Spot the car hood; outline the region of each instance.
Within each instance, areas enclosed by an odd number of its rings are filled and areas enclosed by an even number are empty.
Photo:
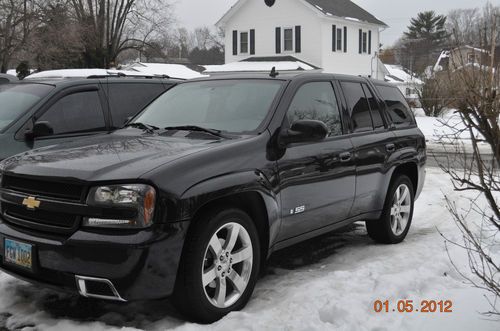
[[[62,177],[88,181],[116,180],[140,178],[144,174],[160,166],[194,153],[218,146],[231,140],[193,139],[185,137],[166,137],[159,135],[147,134],[143,133],[139,134],[139,130],[131,129],[123,130],[110,134],[97,136],[76,142],[46,147],[21,154],[5,160],[0,164],[0,168],[3,172],[23,175],[36,176]]]

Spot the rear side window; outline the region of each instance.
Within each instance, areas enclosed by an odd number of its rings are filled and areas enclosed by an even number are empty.
[[[369,131],[373,130],[372,119],[370,113],[370,108],[368,99],[365,94],[363,90],[362,84],[358,83],[348,82],[340,82],[345,95],[351,113],[351,117],[354,127],[354,132],[358,132]]]
[[[336,97],[333,90],[332,84],[329,82],[311,82],[300,87],[293,99],[287,115],[290,124],[298,120],[316,120],[324,122],[327,126],[331,136],[337,136],[342,134],[342,127],[340,113]]]
[[[64,97],[59,100],[47,111],[36,120],[39,121],[48,121],[54,131],[54,135],[63,134],[101,131],[106,129],[104,117],[97,91],[90,91],[71,94]]]
[[[397,125],[402,126],[409,126],[414,124],[414,118],[412,113],[404,97],[397,87],[391,87],[378,85],[377,88],[385,102],[387,107],[387,113],[392,122]]]
[[[148,104],[159,96],[163,92],[170,87],[169,85],[155,84],[109,84],[103,89],[109,97],[109,104],[112,120],[112,126],[115,128],[119,128],[123,126],[128,118],[134,116],[144,109]]]
[[[366,96],[367,96],[371,112],[374,129],[385,128],[381,113],[379,104],[374,96],[371,92],[367,85],[363,84],[362,84]]]

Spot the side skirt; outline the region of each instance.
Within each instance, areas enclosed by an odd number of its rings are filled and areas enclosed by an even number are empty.
[[[298,236],[283,240],[274,244],[269,251],[268,257],[274,252],[318,236],[331,232],[344,227],[352,223],[359,221],[371,220],[380,219],[381,211],[362,214],[330,225],[325,227],[308,232]]]

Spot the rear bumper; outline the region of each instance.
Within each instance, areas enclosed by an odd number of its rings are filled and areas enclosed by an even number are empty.
[[[105,279],[112,283],[121,297],[126,301],[163,298],[170,295],[173,291],[187,228],[189,222],[182,222],[170,224],[156,225],[146,230],[130,233],[124,233],[119,231],[93,232],[79,230],[68,238],[63,239],[47,235],[43,236],[5,223],[0,218],[0,269],[18,278],[41,285],[78,293],[80,289],[77,285],[76,276]],[[4,244],[5,238],[13,239],[25,243],[33,245],[33,271],[28,271],[5,263],[4,254]]]

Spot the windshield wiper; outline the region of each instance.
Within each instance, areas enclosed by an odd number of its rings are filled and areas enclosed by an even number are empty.
[[[159,128],[155,126],[146,124],[139,122],[135,122],[125,125],[125,129],[127,127],[132,127],[144,130],[148,132],[152,133],[157,130],[159,130]]]
[[[193,131],[209,133],[209,134],[222,138],[228,138],[221,132],[223,131],[219,130],[192,125],[187,125],[183,126],[177,126],[165,127],[164,130],[178,130]]]

